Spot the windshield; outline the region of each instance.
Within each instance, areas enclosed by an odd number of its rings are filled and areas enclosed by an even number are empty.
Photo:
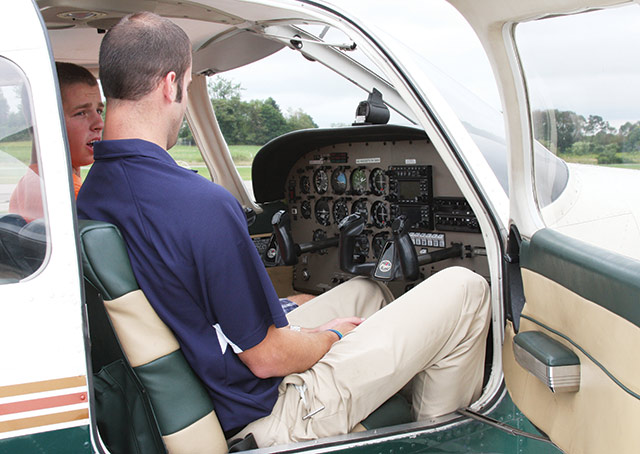
[[[496,176],[504,190],[508,195],[508,176],[506,139],[502,112],[493,107],[440,70],[413,50],[393,38],[389,38],[385,43],[394,42],[390,47],[402,62],[411,62],[411,75],[416,81],[419,86],[423,80],[433,83],[451,107],[477,146]]]
[[[362,6],[361,2],[340,3],[339,7],[355,13],[381,40],[407,68],[419,87],[425,80],[434,85],[452,108],[489,164],[506,194],[508,194],[507,152],[503,117],[500,108],[500,102],[494,78],[484,51],[474,32],[465,20],[452,6],[445,2],[406,2],[401,9],[388,2],[374,1],[375,8]],[[368,68],[376,73],[380,71],[374,67]]]

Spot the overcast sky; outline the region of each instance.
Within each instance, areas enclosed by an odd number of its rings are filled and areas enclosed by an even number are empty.
[[[637,4],[623,7],[589,13],[551,19],[521,25],[516,33],[525,71],[528,77],[534,105],[539,108],[550,104],[562,110],[571,110],[583,115],[594,114],[599,115],[617,127],[627,121],[640,121],[640,60],[638,54],[640,47],[640,8]],[[558,32],[562,33],[563,39],[557,39]]]
[[[640,64],[637,54],[640,44],[640,8],[635,5],[625,8],[542,21],[518,29],[517,36],[530,86],[535,95],[536,105],[575,111],[583,115],[599,114],[617,127],[626,121],[639,121],[640,91],[637,87],[640,74]],[[490,67],[481,45],[470,27],[454,8],[443,0],[333,0],[334,4],[357,17],[376,34],[383,38],[388,34],[405,44],[494,108],[500,109],[500,100]],[[319,126],[327,127],[337,123],[352,123],[357,103],[366,98],[366,94],[319,64],[306,61],[296,52],[284,49],[275,55],[249,67],[227,72],[223,76],[240,83],[244,89],[242,96],[246,100],[273,97],[284,111],[300,108],[311,115]],[[565,38],[557,39],[554,31],[563,33]],[[401,122],[402,118],[392,117],[392,121]]]

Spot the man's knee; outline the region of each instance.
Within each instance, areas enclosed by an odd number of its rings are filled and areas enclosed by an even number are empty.
[[[367,300],[383,300],[387,303],[393,300],[393,296],[390,290],[382,283],[366,277],[359,276],[350,280],[346,283],[341,285],[347,285],[351,286],[351,291],[352,291],[360,295],[364,295]]]
[[[482,311],[489,306],[490,295],[489,286],[485,278],[474,272],[464,267],[455,266],[450,267],[438,272],[425,281],[427,287],[436,288],[441,290],[445,289],[445,294],[449,292],[455,292],[460,303],[464,306],[468,306],[465,311]],[[449,294],[453,298],[453,293]]]
[[[475,312],[481,315],[488,315],[490,303],[490,288],[485,278],[474,272],[466,268],[458,267],[452,267],[443,271],[451,274],[450,279],[454,279],[464,286],[464,293],[465,297],[463,303],[466,307],[466,311],[471,312]]]

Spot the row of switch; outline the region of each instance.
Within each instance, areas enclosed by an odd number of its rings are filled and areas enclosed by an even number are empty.
[[[435,247],[439,247],[443,248],[446,244],[445,235],[444,233],[427,233],[409,232],[409,235],[414,245],[419,246]]]

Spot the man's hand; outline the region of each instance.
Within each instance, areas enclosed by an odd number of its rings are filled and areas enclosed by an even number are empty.
[[[338,339],[337,334],[326,330],[334,328],[344,335],[351,331],[364,320],[358,317],[348,317],[333,320],[317,328],[305,330],[301,332],[290,330],[288,326],[283,328],[277,328],[273,325],[269,327],[266,337],[257,345],[239,354],[239,357],[248,368],[259,378],[267,378],[276,376],[283,377],[289,374],[303,372],[310,368],[323,357]]]

